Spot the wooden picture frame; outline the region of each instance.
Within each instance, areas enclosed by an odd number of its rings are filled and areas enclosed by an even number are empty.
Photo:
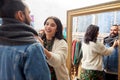
[[[111,1],[113,2],[109,2],[97,5],[85,7],[83,8],[81,8],[70,10],[67,11],[67,36],[68,48],[68,52],[67,67],[68,67],[70,76],[71,76],[71,59],[72,45],[72,36],[73,22],[73,18],[79,16],[87,15],[96,14],[107,12],[120,11],[120,1]],[[119,58],[119,62],[118,65],[119,63],[118,70],[118,80],[120,80],[120,58]],[[119,57],[120,57],[120,50],[119,51]],[[120,45],[119,48],[120,49]],[[120,40],[120,37],[119,38]]]

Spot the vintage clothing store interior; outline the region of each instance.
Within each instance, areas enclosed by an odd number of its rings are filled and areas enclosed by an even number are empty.
[[[102,43],[104,38],[109,35],[110,31],[110,27],[114,24],[118,24],[120,26],[120,1],[118,0],[110,1],[91,5],[82,7],[78,7],[70,9],[66,8],[67,9],[69,9],[65,11],[67,12],[59,12],[62,14],[56,14],[57,11],[51,12],[51,13],[47,10],[47,6],[48,5],[44,4],[46,11],[44,13],[43,18],[41,12],[40,14],[39,12],[39,16],[42,17],[40,20],[42,22],[39,22],[39,18],[35,16],[38,16],[39,9],[38,12],[35,12],[34,8],[32,8],[31,3],[33,0],[30,2],[29,0],[28,2],[31,8],[32,15],[32,20],[33,28],[35,28],[38,32],[38,30],[43,28],[43,21],[47,18],[45,17],[52,16],[56,16],[60,18],[63,23],[64,34],[62,35],[66,36],[66,38],[68,45],[68,57],[66,63],[69,72],[70,78],[72,80],[79,80],[81,71],[81,66],[82,52],[81,47],[85,32],[87,28],[90,24],[94,24],[99,26],[99,32],[98,41]],[[118,70],[117,74],[118,76],[118,80],[120,80],[120,50],[118,52]],[[0,24],[2,23],[2,19],[0,19]],[[118,33],[120,34],[120,27]],[[54,10],[50,9],[48,9],[52,11]],[[120,35],[119,38],[120,40]],[[52,6],[51,8],[53,8]],[[61,9],[63,9],[62,7]],[[33,9],[33,13],[32,11]],[[119,48],[120,49],[120,45]],[[46,12],[47,11],[49,12]]]

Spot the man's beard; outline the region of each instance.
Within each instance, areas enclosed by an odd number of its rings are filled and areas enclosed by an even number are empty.
[[[114,37],[118,36],[118,34],[110,34],[110,37]]]
[[[27,23],[25,24],[30,25],[30,23],[27,19],[25,15],[25,18],[24,23]]]

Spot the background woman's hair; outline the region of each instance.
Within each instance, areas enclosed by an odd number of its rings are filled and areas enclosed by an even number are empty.
[[[99,31],[99,27],[96,25],[90,24],[92,25],[89,25],[86,31],[84,38],[84,42],[87,44],[89,44],[89,41],[96,42],[98,33]]]

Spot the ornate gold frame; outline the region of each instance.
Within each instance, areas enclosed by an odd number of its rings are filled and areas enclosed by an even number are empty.
[[[67,12],[67,35],[68,49],[68,55],[67,66],[69,70],[69,75],[71,71],[71,59],[72,45],[72,24],[73,22],[72,21],[73,17],[84,15],[87,15],[97,13],[106,12],[120,10],[120,1],[113,1],[111,2],[105,3],[93,6],[86,7],[77,9],[69,10]],[[119,79],[117,80],[120,80],[120,57],[119,59],[119,69],[118,73],[119,75]],[[120,49],[119,51],[119,58],[120,56]],[[120,37],[119,38],[120,40]]]

